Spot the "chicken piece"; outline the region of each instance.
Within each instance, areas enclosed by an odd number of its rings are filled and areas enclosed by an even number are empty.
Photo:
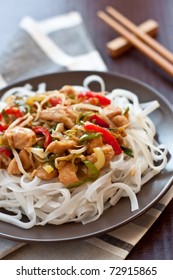
[[[21,175],[21,171],[20,171],[15,158],[13,158],[10,162],[7,169],[7,172],[12,175]]]
[[[116,139],[119,145],[123,145],[124,144],[124,140],[122,136],[120,134],[119,137],[118,135]]]
[[[74,98],[77,94],[76,90],[71,86],[67,85],[65,86],[63,86],[60,90],[60,92],[66,95],[67,97]]]
[[[0,168],[5,169],[7,168],[11,160],[11,158],[10,157],[6,157],[5,155],[2,154],[4,153],[0,154]]]
[[[40,112],[40,119],[51,121],[59,123],[64,123],[64,126],[68,129],[72,128],[75,125],[76,121],[77,113],[73,110],[67,107],[63,106],[59,104],[55,107],[49,108],[44,110]]]
[[[122,110],[118,107],[114,108],[114,110],[110,109],[112,110],[107,109],[109,110],[105,109],[105,113],[104,113],[106,117],[108,117],[111,121],[112,119],[112,118],[118,115],[121,115],[122,114]]]
[[[104,167],[108,165],[111,160],[114,156],[114,151],[111,145],[107,144],[105,144],[104,146],[103,144],[102,150],[105,156],[105,162]]]
[[[19,156],[20,158],[24,169],[27,170],[30,168],[31,168],[31,163],[30,159],[29,154],[26,150],[22,150],[19,152]]]
[[[93,153],[91,154],[87,156],[86,155],[86,159],[92,163],[95,163],[97,161],[97,157],[95,153]]]
[[[91,141],[88,145],[87,149],[87,153],[88,155],[93,153],[93,149],[97,147],[99,147],[103,145],[103,141],[102,137],[98,137],[100,138],[96,138],[92,140]]]
[[[30,158],[29,157],[29,153],[27,151],[23,150],[22,149],[19,153],[19,156],[24,169],[25,170],[27,171],[31,166]],[[7,169],[8,173],[14,175],[20,175],[21,173],[21,171],[20,171],[15,158],[13,158],[10,162]]]
[[[46,150],[46,152],[57,154],[59,154],[59,155],[64,153],[65,151],[69,149],[74,148],[74,147],[76,144],[77,143],[73,140],[64,140],[60,141],[56,140],[52,142],[48,145],[48,146]]]
[[[118,115],[114,117],[110,120],[115,124],[116,127],[121,127],[127,125],[129,122],[127,118],[123,115]]]
[[[15,127],[11,129],[7,129],[4,134],[5,141],[6,139],[8,143],[8,144],[11,148],[15,148],[21,150],[27,147],[29,147],[33,146],[36,142],[37,140],[36,135],[31,129],[18,126]]]
[[[101,147],[101,148],[104,154],[105,158],[105,163],[103,167],[106,167],[114,156],[114,151],[111,145],[107,144],[106,144]],[[95,153],[93,153],[86,157],[87,159],[88,160],[93,163],[95,163],[97,161],[97,157]]]
[[[58,177],[58,171],[55,169],[51,172],[50,173],[46,172],[42,166],[39,166],[35,172],[35,174],[34,172],[35,176],[37,176],[41,179],[46,180],[50,180],[54,178]]]
[[[59,181],[66,186],[70,185],[71,184],[79,182],[79,180],[76,174],[76,172],[75,168],[72,163],[68,162],[67,162],[58,170],[59,172]]]

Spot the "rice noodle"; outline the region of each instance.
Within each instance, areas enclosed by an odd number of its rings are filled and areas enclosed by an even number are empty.
[[[31,95],[36,93],[33,91],[32,90],[32,86],[28,84],[24,85],[26,86],[20,87],[16,87],[12,88],[5,92],[1,98],[1,101],[5,101],[9,96],[17,94],[19,96],[21,95],[22,97],[26,95],[28,96],[28,95],[32,96]]]
[[[87,147],[85,146],[81,147],[83,148],[75,149],[69,149],[69,152],[72,154],[80,154],[84,152],[85,150],[86,152]]]
[[[15,149],[12,149],[12,152],[16,161],[20,171],[22,171],[20,172],[26,176],[26,177],[31,178],[31,177],[30,173],[27,173],[24,169],[20,158],[18,154]]]
[[[90,109],[94,111],[99,111],[101,113],[102,112],[102,108],[99,107],[94,105],[88,104],[84,104],[80,103],[82,104],[76,104],[71,107],[75,110],[80,109],[86,109],[86,110]]]
[[[48,182],[43,181],[37,177],[31,180],[30,174],[25,171],[17,152],[14,148],[12,151],[22,175],[21,177],[11,176],[4,170],[0,170],[0,207],[13,212],[15,215],[0,213],[0,220],[10,223],[25,229],[33,227],[35,225],[44,225],[48,223],[58,225],[69,222],[80,222],[84,224],[94,221],[99,218],[106,209],[116,204],[124,195],[129,198],[132,212],[139,208],[136,194],[140,191],[142,186],[165,167],[167,162],[167,150],[165,146],[161,144],[157,144],[154,138],[156,133],[156,129],[154,123],[147,115],[157,109],[159,105],[157,101],[153,101],[141,105],[136,95],[126,90],[120,89],[115,89],[107,95],[110,98],[113,105],[118,106],[124,111],[129,106],[129,126],[126,131],[126,142],[134,152],[134,157],[129,157],[124,154],[114,157],[109,166],[103,171],[95,182],[86,184],[76,188],[68,189],[54,179]],[[2,98],[3,101],[10,95],[19,92],[21,96],[32,95],[32,87],[26,86],[8,90]],[[103,79],[95,75],[85,78],[83,88],[88,88],[91,82],[99,82],[102,91],[106,90]],[[97,106],[85,104],[76,104],[72,106],[74,110],[91,108],[102,113],[102,109]],[[73,149],[69,150],[71,154],[80,154],[86,150],[85,145],[83,148]],[[17,120],[13,126],[19,123],[21,125],[30,120],[28,115]],[[38,88],[38,93],[45,91],[45,83]],[[21,221],[22,215],[27,216],[28,222]],[[46,101],[55,94],[53,93],[48,96]],[[58,160],[64,160],[65,157],[59,157]],[[40,105],[35,103],[40,112]],[[75,87],[81,89],[80,85]]]
[[[29,113],[17,119],[13,122],[11,123],[13,124],[10,124],[7,130],[11,130],[9,129],[16,127],[18,125],[22,126],[23,122],[27,121],[28,124],[28,117],[30,122],[31,118],[32,120],[33,118]]]
[[[91,75],[87,77],[86,77],[83,82],[84,89],[85,88],[89,89],[89,84],[93,82],[98,82],[100,85],[100,91],[103,92],[105,91],[105,85],[104,81],[100,76],[96,75]]]

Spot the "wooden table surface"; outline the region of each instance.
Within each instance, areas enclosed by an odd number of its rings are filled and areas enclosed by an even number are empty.
[[[105,45],[110,40],[118,36],[115,32],[105,25],[96,15],[97,11],[104,8],[108,5],[114,6],[137,24],[151,18],[159,22],[159,32],[157,36],[157,40],[173,52],[172,36],[173,24],[173,0],[93,0],[23,0],[14,0],[12,1],[0,0],[0,54],[2,53],[15,31],[17,30],[19,22],[23,16],[28,15],[40,20],[70,11],[79,11],[83,18],[87,29],[94,43],[104,60],[109,70],[116,73],[129,75],[138,79],[152,86],[158,90],[173,104],[173,79],[166,74],[148,59],[137,51],[133,49],[117,59],[113,59],[108,56]],[[173,259],[173,199],[158,219],[147,233],[135,247],[129,255],[127,259],[158,259]]]

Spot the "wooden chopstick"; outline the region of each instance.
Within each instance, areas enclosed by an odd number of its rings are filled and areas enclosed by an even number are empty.
[[[106,43],[106,47],[108,52],[111,57],[115,58],[120,56],[127,52],[127,51],[131,49],[132,45],[124,38],[125,37],[119,36]],[[149,19],[139,25],[138,28],[142,29],[142,31],[148,34],[153,37],[155,37],[158,31],[159,25],[155,20]]]
[[[142,40],[153,49],[155,50],[164,57],[170,62],[173,63],[173,54],[167,49],[162,45],[147,34],[143,32],[140,28],[127,18],[114,8],[110,6],[109,5],[106,9],[107,12],[111,15],[123,25],[127,28],[134,34],[139,38]]]
[[[99,11],[98,14],[99,18],[100,18],[107,24],[124,37],[135,47],[140,51],[143,53],[158,65],[171,76],[173,76],[173,67],[172,63],[171,63],[163,57],[153,49],[137,37],[133,33],[129,31],[124,27],[116,21],[111,17],[104,12],[103,11]]]

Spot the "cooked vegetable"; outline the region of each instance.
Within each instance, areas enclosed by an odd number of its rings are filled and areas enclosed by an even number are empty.
[[[87,169],[87,174],[85,178],[71,184],[67,185],[67,188],[73,188],[78,187],[90,181],[96,180],[97,179],[99,175],[99,171],[93,163],[87,160],[85,160],[82,162],[86,165]]]
[[[120,126],[124,122],[128,122],[128,118],[123,115],[122,110],[117,107],[111,107],[111,100],[105,96],[104,92],[98,92],[87,91],[78,93],[72,86],[64,86],[62,89],[33,94],[21,96],[16,94],[8,97],[7,105],[0,114],[0,120],[1,146],[6,144],[6,149],[1,147],[1,152],[12,157],[12,162],[7,170],[11,174],[29,174],[30,177],[37,176],[44,180],[57,177],[61,183],[65,185],[78,186],[88,181],[97,179],[102,169],[110,164],[113,157],[121,154],[122,152],[119,142],[123,145],[125,135],[124,128],[117,128],[114,124],[114,119],[118,113],[119,119],[115,122],[120,122]],[[25,169],[25,165],[19,163],[21,153],[27,152],[27,159],[30,163],[30,173]],[[13,151],[12,156],[9,151]],[[16,157],[18,154],[18,161]]]
[[[32,130],[37,134],[43,134],[45,137],[44,146],[45,150],[50,143],[51,143],[52,139],[52,138],[49,132],[45,127],[37,126],[38,127],[33,127]]]
[[[100,105],[105,106],[109,105],[111,102],[111,100],[107,98],[107,97],[102,94],[96,93],[97,92],[86,91],[88,92],[78,94],[78,98],[82,100],[82,101],[87,100],[91,100],[95,98],[98,99],[98,100],[100,104]]]
[[[109,144],[113,147],[115,155],[118,155],[122,153],[122,150],[116,139],[110,131],[105,129],[105,128],[99,126],[88,122],[89,123],[85,123],[84,128],[87,131],[95,132],[103,134],[102,135],[105,143]]]
[[[98,170],[93,163],[87,160],[85,160],[83,161],[87,168],[88,168],[88,172],[87,172],[89,180],[93,180],[97,179],[99,175],[99,171]]]
[[[23,113],[18,109],[20,108],[15,107],[12,107],[5,109],[6,114],[9,115],[13,115],[17,118],[19,118],[23,116]]]
[[[94,123],[100,126],[107,128],[109,127],[109,125],[105,120],[98,116],[98,115],[95,114],[93,115],[89,118],[89,121]]]
[[[82,135],[79,139],[79,143],[83,143],[84,142],[92,139],[99,138],[101,135],[101,133],[86,133]]]
[[[103,150],[99,147],[97,147],[93,149],[95,154],[96,154],[97,160],[94,164],[97,169],[98,170],[102,169],[104,167],[105,163],[105,156]]]
[[[4,124],[0,124],[0,132],[4,132],[8,127],[8,125]]]
[[[31,106],[35,103],[33,102],[37,102],[35,101],[39,102],[43,101],[46,96],[47,95],[41,94],[40,95],[30,96],[27,98],[26,103],[27,105]]]
[[[47,163],[46,162],[43,166],[43,168],[46,172],[50,174],[54,169],[51,164]]]
[[[2,153],[3,154],[7,157],[11,157],[12,153],[11,152],[7,147],[3,146],[1,146],[0,149],[0,155]]]
[[[127,147],[121,146],[121,148],[125,154],[129,156],[130,157],[134,157],[132,149],[131,149]]]
[[[52,97],[49,99],[49,101],[52,106],[56,106],[57,104],[61,104],[62,100],[60,98]]]

